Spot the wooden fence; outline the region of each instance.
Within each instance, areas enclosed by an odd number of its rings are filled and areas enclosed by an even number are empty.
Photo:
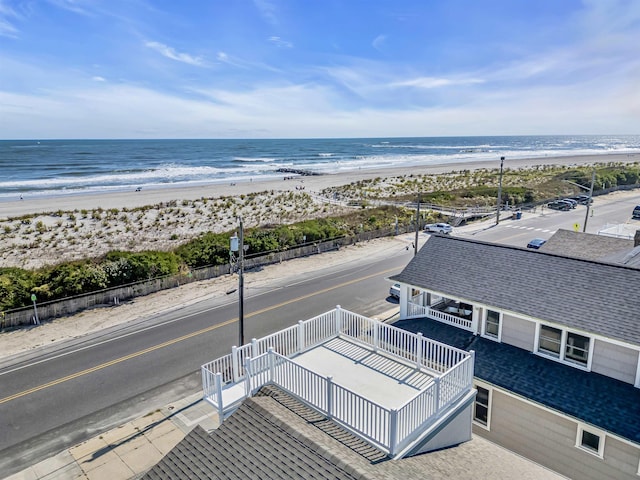
[[[47,302],[37,303],[37,314],[40,322],[74,314],[80,311],[91,308],[111,306],[116,305],[123,301],[197,281],[206,280],[230,273],[232,265],[226,264],[193,269],[187,275],[176,275],[161,277],[103,290]],[[394,235],[398,233],[406,233],[408,227],[399,227],[399,231],[389,229],[365,232],[352,236],[337,238],[321,242],[309,243],[282,251],[276,251],[246,256],[244,265],[246,270],[297,258],[308,256],[338,249],[342,246],[350,245],[363,241]],[[0,330],[36,324],[36,319],[34,306],[0,312]]]

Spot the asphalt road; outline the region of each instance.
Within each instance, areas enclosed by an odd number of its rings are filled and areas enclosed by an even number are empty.
[[[557,211],[538,207],[535,213],[524,211],[521,220],[512,220],[510,215],[503,213],[499,224],[495,225],[495,219],[483,223],[483,227],[476,227],[472,225],[453,233],[457,235],[492,242],[524,247],[533,238],[549,239],[557,229],[574,230],[576,226],[578,231],[582,232],[585,221],[586,206],[580,204],[574,209],[567,211]],[[607,225],[627,224],[640,229],[640,220],[631,219],[631,214],[635,205],[640,204],[640,193],[629,193],[622,198],[618,196],[609,196],[595,197],[589,212],[586,232],[596,234]]]
[[[42,349],[0,363],[0,475],[7,476],[82,441],[201,389],[200,365],[230,352],[231,345],[238,344],[238,312],[237,295],[231,295],[227,303],[216,305],[205,302],[131,325],[115,328],[67,343],[61,347]],[[388,256],[362,259],[343,265],[326,269],[311,278],[284,279],[272,288],[245,297],[245,341],[263,336],[332,309],[337,305],[370,316],[394,307],[387,298],[389,284],[384,278],[400,271],[413,255],[411,251],[399,250]]]

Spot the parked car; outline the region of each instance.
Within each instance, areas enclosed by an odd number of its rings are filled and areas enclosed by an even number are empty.
[[[632,218],[637,219],[635,218],[640,218],[640,205],[636,205],[632,213]]]
[[[439,233],[448,234],[452,232],[453,228],[450,224],[444,223],[435,223],[433,224],[429,224],[425,225],[424,231],[431,233]]]
[[[557,200],[547,204],[548,208],[556,210],[565,211],[571,210],[571,208],[570,204],[561,200]]]
[[[398,283],[396,283],[392,285],[389,290],[389,296],[398,299],[400,298],[400,284]]]
[[[578,201],[574,199],[570,198],[565,198],[560,201],[562,201],[570,203],[572,208],[576,208],[578,204]]]
[[[538,249],[547,242],[545,239],[538,238],[534,238],[527,244],[527,248]]]
[[[580,204],[585,205],[592,203],[593,203],[593,199],[589,195],[583,194],[581,194],[571,198],[575,200]]]

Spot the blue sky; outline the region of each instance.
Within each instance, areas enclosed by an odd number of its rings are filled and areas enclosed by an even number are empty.
[[[0,138],[283,138],[555,134],[640,134],[640,0],[35,0],[0,0]]]

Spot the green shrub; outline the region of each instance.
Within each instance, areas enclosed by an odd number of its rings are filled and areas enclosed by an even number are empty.
[[[17,268],[0,268],[0,311],[21,307],[29,304],[30,300],[30,296],[34,288],[37,283],[33,272]]]

